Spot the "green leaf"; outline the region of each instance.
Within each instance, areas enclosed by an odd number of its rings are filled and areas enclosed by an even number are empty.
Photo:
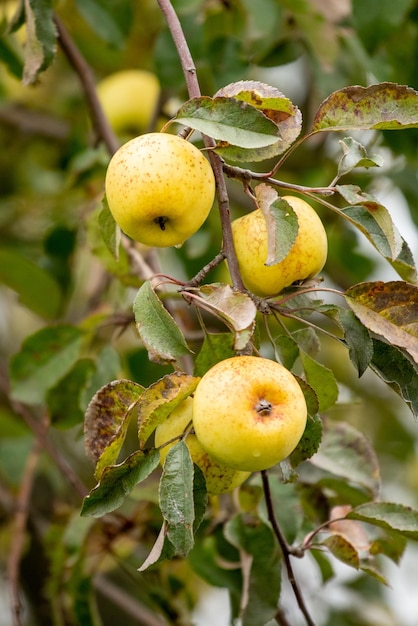
[[[255,188],[255,192],[257,203],[265,218],[267,227],[268,253],[265,265],[270,266],[275,265],[285,258],[293,246],[297,236],[299,228],[298,217],[288,202],[280,197],[275,189],[269,185],[262,183]]]
[[[306,427],[301,439],[297,446],[290,456],[290,462],[293,468],[295,468],[303,462],[311,458],[316,453],[317,453],[321,443],[323,427],[322,426],[322,422],[319,416],[317,415],[312,417],[308,416]]]
[[[332,370],[331,370],[309,356],[305,351],[301,350],[300,355],[307,382],[314,390],[317,396],[319,403],[319,408],[320,412],[325,411],[335,404],[338,398],[338,385]]]
[[[109,250],[117,261],[119,258],[119,250],[121,238],[121,230],[115,221],[109,209],[106,198],[104,198],[102,202],[102,207],[98,215],[98,223],[100,232],[104,242]]]
[[[395,347],[374,338],[373,343],[373,356],[371,366],[374,372],[402,397],[412,412],[414,417],[418,418],[418,372],[409,359],[399,350]]]
[[[256,81],[241,81],[227,85],[220,89],[214,96],[219,97],[231,97],[249,104],[259,110],[277,125],[279,132],[279,137],[273,145],[260,148],[238,149],[234,146],[218,146],[216,152],[221,155],[227,160],[252,162],[272,158],[282,153],[290,147],[300,134],[302,125],[302,116],[299,109],[275,87]]]
[[[140,288],[134,300],[133,308],[138,331],[152,361],[159,362],[175,361],[191,352],[180,329],[155,292],[152,287],[150,281],[146,281]]]
[[[56,280],[45,270],[22,256],[14,250],[4,249],[0,251],[0,281],[16,292],[19,296],[19,299],[22,304],[45,319],[52,320],[58,315],[61,306],[62,298],[62,292],[60,287]]]
[[[138,404],[138,432],[140,448],[142,449],[145,445],[150,436],[157,426],[162,423],[171,412],[186,398],[191,395],[196,388],[200,379],[181,372],[174,372],[164,376],[159,380],[149,386],[143,393]]]
[[[23,78],[23,83],[27,85],[35,82],[39,74],[51,64],[54,58],[56,50],[56,27],[53,19],[52,0],[26,0],[25,5],[26,35],[25,50],[25,58]]]
[[[277,125],[252,106],[232,98],[212,98],[204,96],[187,101],[180,109],[175,117],[175,121],[199,131],[219,141],[245,148],[260,148],[272,145],[278,141],[279,133]]]
[[[338,177],[345,175],[357,167],[362,167],[366,168],[382,166],[384,161],[380,155],[374,155],[368,156],[365,147],[351,137],[347,137],[339,141],[343,154],[338,165]]]
[[[371,445],[363,435],[347,423],[327,423],[324,429],[322,441],[318,452],[310,461],[313,465],[344,479],[351,483],[357,483],[373,497],[377,497],[380,489],[380,472],[376,455]]]
[[[241,292],[233,291],[230,285],[222,283],[204,284],[199,288],[187,290],[183,292],[183,296],[186,300],[207,311],[221,319],[234,334],[234,350],[240,350],[244,349],[250,340],[254,333],[257,310],[256,306],[252,299],[246,294]]]
[[[241,607],[241,620],[242,626],[259,626],[269,621],[277,612],[278,601],[280,593],[281,581],[281,563],[274,533],[270,525],[264,522],[261,518],[254,516],[249,517],[244,514],[238,514],[225,524],[225,536],[241,553],[241,558],[243,577],[243,583]]]
[[[184,441],[179,441],[170,450],[166,458],[160,482],[159,491],[160,509],[167,526],[167,536],[175,549],[175,553],[179,556],[186,557],[194,544],[193,529],[195,514],[193,500],[193,464],[188,447]]]
[[[116,47],[122,47],[125,39],[131,27],[133,16],[132,5],[129,0],[76,0],[78,9],[93,30],[104,40]]]
[[[360,283],[347,290],[345,294],[346,301],[355,314],[368,329],[384,338],[387,342],[405,350],[418,365],[418,287],[408,283],[400,281],[382,282],[372,282]]]
[[[353,129],[372,129],[391,130],[418,127],[418,92],[407,86],[384,82],[366,87],[356,86],[350,86],[334,92],[322,102],[315,116],[311,132],[328,131],[337,131]]]
[[[20,352],[11,357],[10,366],[11,392],[14,399],[28,404],[41,404],[45,401],[46,393],[56,385],[71,369],[80,355],[84,335],[83,331],[73,326],[59,325],[59,326],[43,328],[27,338],[23,343]]]
[[[338,318],[344,331],[344,338],[348,346],[350,359],[356,368],[360,377],[367,369],[373,356],[373,343],[368,330],[358,319],[351,310],[339,308]]]
[[[129,419],[143,392],[143,386],[129,380],[115,380],[99,389],[91,400],[86,412],[84,424],[84,435],[86,455],[96,464],[95,475],[97,479],[106,467],[116,462],[125,439],[129,423]]]
[[[216,334],[206,333],[204,339],[201,349],[195,360],[194,367],[194,375],[201,377],[213,366],[220,361],[230,357],[235,356],[235,351],[233,347],[234,339],[231,333],[220,333]]]
[[[360,505],[347,514],[347,518],[361,521],[396,532],[409,539],[418,540],[418,511],[406,506],[400,504],[384,502],[375,502]]]
[[[100,517],[116,509],[121,506],[128,495],[137,484],[146,479],[159,464],[159,452],[156,450],[151,450],[148,454],[141,451],[135,452],[120,464],[105,468],[98,484],[84,499],[82,508],[81,515],[85,516]]]

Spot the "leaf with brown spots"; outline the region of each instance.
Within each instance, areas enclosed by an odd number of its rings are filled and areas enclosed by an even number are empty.
[[[221,283],[214,283],[212,284],[206,284],[197,289],[191,289],[183,292],[183,297],[194,304],[198,307],[209,312],[217,317],[224,322],[227,327],[234,333],[234,350],[243,350],[250,340],[254,332],[257,309],[252,299],[247,294],[231,290],[231,286]]]
[[[100,476],[104,468],[115,463],[125,439],[130,417],[144,389],[141,385],[132,381],[123,379],[113,381],[99,389],[89,403],[85,416],[84,427],[85,447],[88,458],[96,464],[95,474],[96,478]]]
[[[418,127],[418,92],[407,86],[384,82],[367,87],[350,86],[334,92],[322,102],[316,114],[311,131],[313,133],[323,131],[339,131],[353,129],[370,129],[395,130]]]
[[[274,122],[278,129],[278,137],[272,145],[255,148],[248,146],[239,148],[231,142],[228,144],[218,143],[216,151],[227,160],[238,162],[246,161],[251,162],[272,158],[284,152],[290,147],[300,134],[302,127],[302,116],[300,110],[285,96],[277,88],[258,81],[239,81],[228,85],[219,90],[215,95],[216,98],[221,97],[233,98],[243,102],[260,111],[266,117]]]
[[[148,387],[144,392],[139,400],[138,407],[138,434],[140,447],[142,450],[148,439],[157,426],[164,421],[177,405],[193,393],[200,379],[181,372],[174,372],[163,377]]]
[[[368,329],[385,339],[388,343],[406,351],[418,365],[418,287],[409,283],[400,281],[383,282],[379,281],[356,284],[345,293],[346,301],[355,314]]]

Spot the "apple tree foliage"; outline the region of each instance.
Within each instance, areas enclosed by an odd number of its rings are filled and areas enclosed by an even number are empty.
[[[387,623],[398,623],[385,594],[387,559],[399,564],[409,543],[418,541],[416,422],[418,411],[418,278],[408,227],[402,227],[396,208],[405,203],[410,225],[418,225],[418,86],[417,82],[418,11],[411,0],[394,3],[365,0],[292,3],[286,0],[24,0],[0,5],[0,196],[2,341],[0,427],[0,495],[2,556],[15,624],[191,624],[202,581],[229,592],[231,623],[253,626],[299,624],[373,625],[363,603],[379,603]],[[129,66],[155,71],[162,85],[161,102],[148,128],[182,133],[207,151],[217,177],[218,201],[204,227],[179,249],[148,250],[128,239],[113,222],[103,196],[104,173],[111,154],[131,135],[116,137],[103,115],[94,89],[100,77]],[[304,437],[290,458],[270,470],[252,476],[233,495],[207,496],[204,476],[193,464],[183,438],[170,451],[162,471],[152,432],[178,404],[193,393],[202,375],[215,363],[232,355],[253,353],[278,360],[297,376],[307,401],[309,417]],[[270,227],[268,265],[284,259],[298,233],[297,217],[280,195],[296,193],[316,207],[330,239],[328,261],[320,277],[290,287],[274,298],[261,299],[243,289],[230,240],[230,219],[260,206]],[[342,562],[356,577],[339,583],[357,599],[348,609],[329,600],[318,610],[314,594],[340,576]],[[314,568],[319,582],[310,585],[295,573],[296,561]],[[274,71],[291,67],[295,76]]]

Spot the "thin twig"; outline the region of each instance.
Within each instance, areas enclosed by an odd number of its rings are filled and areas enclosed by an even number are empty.
[[[21,613],[22,609],[19,581],[20,577],[20,564],[25,543],[25,533],[30,506],[30,502],[36,470],[42,449],[40,440],[36,439],[33,446],[28,455],[18,495],[16,501],[16,508],[13,523],[13,531],[11,537],[11,543],[7,561],[7,574],[10,586],[12,619],[14,626],[22,626],[23,622]]]
[[[126,615],[130,616],[139,624],[143,626],[166,626],[167,622],[160,616],[155,614],[149,609],[142,605],[124,590],[114,584],[102,575],[94,579],[94,585],[97,591],[104,595],[108,599],[116,604],[117,606],[122,608]]]
[[[286,540],[276,518],[273,505],[267,470],[261,471],[263,486],[269,520],[272,525],[273,530],[277,538],[282,551],[284,561],[287,573],[288,579],[291,585],[299,607],[305,618],[307,626],[315,626],[306,606],[303,596],[300,590],[294,574],[293,568],[290,559],[291,549]]]
[[[75,70],[83,87],[85,96],[90,109],[93,126],[98,137],[102,138],[111,156],[119,147],[119,142],[114,132],[105,115],[97,94],[95,79],[91,68],[78,49],[65,27],[56,15],[54,19],[58,34],[58,41],[66,57]]]

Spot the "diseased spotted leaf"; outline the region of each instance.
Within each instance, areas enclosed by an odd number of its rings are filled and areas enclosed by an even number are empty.
[[[84,434],[86,454],[91,461],[96,463],[95,475],[98,479],[105,468],[116,462],[125,439],[129,423],[129,419],[144,389],[141,385],[132,381],[123,379],[113,381],[99,389],[90,402],[86,412],[84,424]]]
[[[307,421],[306,427],[301,439],[297,446],[290,456],[290,462],[293,468],[295,468],[301,463],[311,458],[314,454],[318,452],[322,438],[322,430],[323,432],[322,422],[318,414],[313,416],[309,415]]]
[[[254,332],[257,309],[253,301],[247,294],[239,292],[233,291],[230,285],[219,283],[206,284],[196,289],[191,289],[183,292],[183,296],[186,300],[207,311],[221,319],[234,334],[234,350],[242,350],[249,342]]]
[[[263,113],[247,103],[234,98],[220,97],[212,98],[205,96],[188,100],[179,110],[175,117],[175,121],[199,131],[219,141],[236,146],[255,149],[270,146],[278,141],[279,133],[277,125],[266,117]]]
[[[350,86],[334,92],[324,100],[317,111],[313,123],[311,132],[326,131],[337,131],[353,129],[368,129],[397,130],[405,128],[418,127],[418,92],[407,86],[384,82],[365,87],[357,86]]]
[[[347,565],[356,569],[359,569],[360,565],[360,561],[358,552],[356,549],[347,539],[340,535],[335,534],[327,537],[320,542],[320,544],[326,546],[331,553],[338,559]]]
[[[223,156],[226,160],[251,162],[275,157],[288,149],[300,134],[302,126],[302,116],[300,110],[276,88],[258,81],[240,81],[228,85],[220,89],[214,96],[219,97],[232,97],[247,103],[259,110],[276,124],[279,130],[279,137],[273,145],[257,149],[238,149],[234,146],[218,146],[216,151]]]
[[[391,281],[386,283],[379,281],[375,282],[360,283],[347,290],[345,294],[346,301],[355,314],[368,329],[384,338],[387,342],[406,351],[418,365],[418,287],[402,281]]]
[[[149,386],[143,393],[138,403],[138,430],[139,444],[141,449],[144,447],[149,437],[155,429],[174,409],[178,405],[194,391],[200,379],[181,372],[174,372],[165,376]]]

